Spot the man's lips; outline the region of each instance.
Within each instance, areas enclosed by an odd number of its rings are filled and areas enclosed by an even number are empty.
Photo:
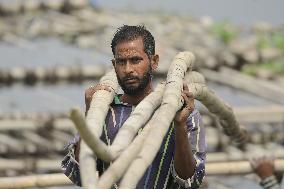
[[[127,84],[132,84],[137,82],[139,80],[135,78],[128,78],[123,81]]]

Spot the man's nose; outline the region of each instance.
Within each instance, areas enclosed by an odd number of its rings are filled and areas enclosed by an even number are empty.
[[[133,67],[130,61],[128,60],[125,65],[125,71],[126,73],[130,73],[133,72]]]

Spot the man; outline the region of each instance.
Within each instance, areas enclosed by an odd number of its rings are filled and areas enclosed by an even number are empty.
[[[199,112],[194,107],[194,99],[185,84],[182,94],[185,103],[182,109],[176,115],[174,120],[165,137],[161,147],[155,158],[137,185],[138,189],[171,188],[198,188],[203,179],[205,170],[204,162],[205,158],[205,135]],[[116,73],[119,84],[124,92],[124,94],[116,95],[105,120],[104,132],[100,138],[110,146],[119,129],[128,117],[135,106],[145,98],[148,94],[152,92],[152,71],[156,69],[159,61],[159,57],[155,52],[155,40],[149,31],[143,26],[130,26],[124,25],[118,29],[113,38],[111,45],[114,58],[112,63]],[[66,175],[77,185],[81,185],[78,165],[79,141],[78,135],[69,145],[69,152],[62,163],[63,169]],[[98,90],[110,90],[107,86],[101,85],[87,89],[85,93],[86,112],[88,111],[92,95]],[[101,175],[108,165],[100,160],[97,160],[97,169]]]

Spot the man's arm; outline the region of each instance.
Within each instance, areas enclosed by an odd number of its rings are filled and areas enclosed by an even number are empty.
[[[196,167],[196,163],[193,155],[191,146],[188,141],[186,124],[178,125],[175,124],[175,147],[174,162],[174,166],[177,173],[180,177],[181,178],[187,180],[187,179],[192,177],[194,173]]]
[[[177,114],[174,121],[175,127],[175,149],[173,170],[173,174],[174,178],[178,181],[178,184],[184,188],[198,188],[201,183],[204,176],[205,168],[204,164],[205,158],[205,136],[204,129],[202,126],[201,117],[198,111],[194,107],[194,100],[192,94],[188,90],[188,89],[185,85],[182,95],[185,101],[185,105]]]
[[[178,175],[183,179],[187,179],[193,176],[196,165],[195,159],[194,159],[192,151],[191,146],[188,140],[187,127],[186,123],[187,119],[194,109],[194,99],[192,93],[189,92],[187,85],[184,85],[184,89],[182,93],[182,97],[184,98],[184,104],[185,104],[181,110],[177,113],[174,121],[175,127],[175,144],[174,165],[175,169]]]

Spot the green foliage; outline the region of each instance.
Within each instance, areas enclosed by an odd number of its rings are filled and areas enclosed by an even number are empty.
[[[282,62],[271,61],[273,60],[257,64],[248,64],[244,66],[243,65],[242,72],[249,75],[251,75],[256,76],[258,71],[258,70],[263,69],[268,70],[274,74],[279,75],[284,74],[284,63]]]
[[[258,37],[258,48],[262,49],[271,47],[271,41],[268,36],[262,35]]]
[[[246,74],[249,75],[256,76],[257,74],[257,66],[254,64],[247,64],[243,66],[241,72]]]
[[[212,27],[212,32],[220,38],[225,44],[229,44],[232,40],[236,38],[237,34],[237,30],[228,22],[226,21],[222,21],[224,22],[219,22],[214,24]]]
[[[282,62],[270,61],[268,61],[260,65],[261,67],[261,68],[270,70],[271,71],[276,74],[283,74],[284,72],[284,63]]]
[[[272,37],[272,41],[275,47],[280,48],[278,49],[284,50],[284,33],[273,33]]]

